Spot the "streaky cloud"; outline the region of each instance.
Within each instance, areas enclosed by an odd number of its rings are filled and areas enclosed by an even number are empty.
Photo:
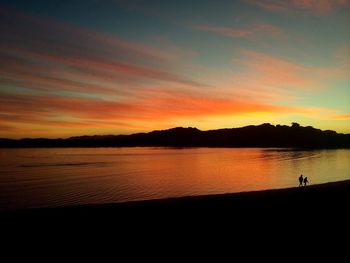
[[[280,38],[284,38],[286,34],[283,29],[275,25],[267,23],[256,23],[249,26],[235,27],[222,26],[200,25],[196,25],[192,27],[195,29],[215,33],[220,35],[228,37],[241,38],[249,38],[253,39],[258,37],[262,37],[269,36]]]
[[[337,8],[341,8],[345,6],[349,5],[350,1],[348,0],[287,0],[283,1],[275,0],[244,0],[248,3],[271,12],[278,12],[286,14],[296,13],[302,11],[310,11],[318,15],[328,15],[333,9]]]
[[[62,89],[75,89],[82,92],[106,92],[111,91],[111,84],[114,83],[114,90],[123,88],[123,84],[137,84],[144,81],[159,81],[176,82],[183,85],[206,86],[206,84],[195,81],[174,72],[176,67],[179,52],[172,53],[166,50],[162,50],[107,34],[49,20],[26,15],[12,10],[0,9],[1,16],[0,20],[2,24],[12,26],[0,26],[0,33],[2,37],[0,44],[1,74],[4,79],[28,81],[32,89],[33,78],[41,77],[41,81],[38,86],[42,86],[42,81],[46,84],[51,79],[62,85]],[[101,82],[100,88],[95,86],[92,82]],[[70,73],[70,78],[64,78]]]

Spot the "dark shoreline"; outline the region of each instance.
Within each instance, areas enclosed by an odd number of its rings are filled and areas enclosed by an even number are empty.
[[[128,202],[124,203],[106,204],[81,205],[68,207],[48,208],[42,208],[12,211],[4,211],[0,212],[0,217],[9,219],[38,220],[48,219],[73,220],[98,220],[111,222],[114,221],[122,221],[126,222],[142,220],[171,220],[176,217],[181,220],[189,220],[197,218],[203,218],[207,219],[212,218],[226,220],[249,220],[257,216],[265,218],[271,218],[275,216],[284,217],[299,215],[303,217],[308,216],[324,218],[331,214],[336,217],[347,217],[348,212],[346,208],[350,199],[350,180],[335,182],[309,186],[248,192],[222,194],[199,196],[191,196],[175,198]]]

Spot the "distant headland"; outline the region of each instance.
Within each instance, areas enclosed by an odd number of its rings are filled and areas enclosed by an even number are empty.
[[[164,130],[158,130],[145,133],[138,133],[130,135],[102,135],[71,137],[66,139],[52,139],[38,138],[34,139],[26,138],[17,140],[13,139],[0,138],[0,148],[52,147],[134,147],[138,146],[165,147],[283,147],[306,148],[350,148],[350,134],[342,134],[329,130],[322,130],[309,126],[305,127],[293,122],[291,126],[281,125],[273,125],[266,123],[256,126],[252,125],[239,128],[231,128],[202,131],[196,128],[189,127],[187,128],[180,127]]]

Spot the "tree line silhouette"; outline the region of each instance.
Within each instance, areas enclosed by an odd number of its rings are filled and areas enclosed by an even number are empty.
[[[281,125],[273,125],[266,123],[258,126],[251,125],[239,128],[231,128],[203,131],[196,128],[189,127],[187,128],[179,127],[166,130],[158,130],[146,133],[140,133],[129,135],[101,135],[72,137],[65,139],[47,139],[43,138],[33,139],[27,138],[18,140],[8,139],[0,139],[0,147],[70,147],[122,147],[145,146],[184,147],[285,147],[308,148],[350,148],[350,134],[340,134],[330,130],[323,131],[309,126],[303,127],[298,124],[293,122],[291,126]]]

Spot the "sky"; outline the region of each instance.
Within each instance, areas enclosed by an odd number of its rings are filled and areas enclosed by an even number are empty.
[[[0,137],[13,138],[33,137],[62,138],[81,135],[108,134],[126,134],[178,127],[196,127],[203,130],[237,127],[265,123],[289,125],[293,122],[322,129],[328,129],[350,134],[350,0],[257,0],[223,1],[195,0],[191,1],[91,0],[69,0],[34,1],[0,0]]]

